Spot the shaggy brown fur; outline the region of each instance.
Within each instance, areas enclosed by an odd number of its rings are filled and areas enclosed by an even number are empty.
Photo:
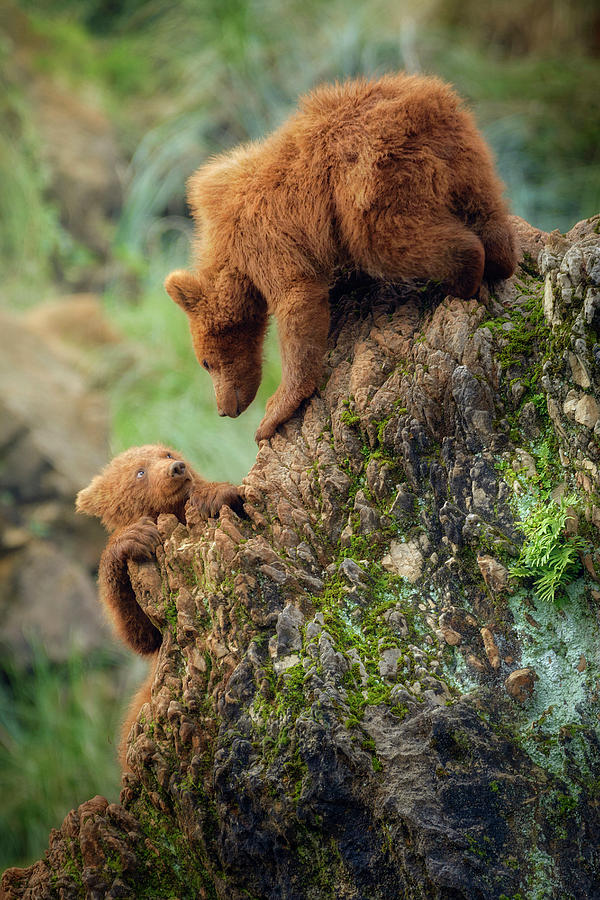
[[[489,279],[510,277],[516,265],[515,244],[491,155],[472,119],[450,87],[436,78],[398,74],[371,81],[358,80],[319,88],[301,101],[299,111],[266,140],[242,146],[207,163],[188,180],[188,198],[198,227],[197,272],[174,271],[164,283],[169,294],[188,313],[196,357],[212,375],[219,414],[236,417],[252,402],[261,379],[261,350],[269,313],[277,318],[281,347],[283,376],[256,434],[257,440],[269,437],[318,386],[329,325],[328,293],[337,267],[356,267],[376,277],[395,280],[414,278],[441,281],[448,293],[467,299],[475,294],[484,275]]]
[[[100,560],[99,573],[100,596],[110,613],[122,639],[141,655],[156,655],[161,643],[161,634],[137,603],[130,581],[127,564],[129,560],[144,561],[152,558],[161,539],[156,524],[157,517],[162,513],[171,513],[184,523],[186,506],[193,505],[203,518],[215,517],[224,504],[242,512],[242,500],[240,489],[226,482],[208,482],[200,476],[173,450],[160,444],[131,448],[113,459],[88,487],[79,492],[76,501],[76,511],[100,518],[111,535]],[[121,760],[125,766],[125,742],[131,726],[142,704],[149,699],[154,667],[153,663],[151,675],[134,700],[124,726],[120,751]]]

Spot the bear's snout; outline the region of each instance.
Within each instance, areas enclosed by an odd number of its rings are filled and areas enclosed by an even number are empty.
[[[186,464],[182,461],[174,461],[169,468],[169,475],[172,477],[183,476],[186,471]]]
[[[218,412],[219,416],[223,417],[227,417],[235,418],[239,415],[240,411],[239,410],[239,406],[236,405],[235,410],[227,411],[221,408],[218,408]]]
[[[241,413],[238,389],[232,389],[234,390],[229,390],[225,396],[217,397],[217,408],[218,414],[222,417],[229,416],[227,417],[236,418]]]

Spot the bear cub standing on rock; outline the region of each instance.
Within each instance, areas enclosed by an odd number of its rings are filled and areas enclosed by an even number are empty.
[[[453,297],[471,298],[483,279],[509,278],[516,266],[515,242],[492,157],[473,120],[451,88],[437,78],[398,74],[372,81],[358,80],[320,87],[300,101],[300,110],[265,140],[244,145],[205,164],[188,181],[188,198],[198,230],[196,272],[174,271],[164,283],[169,294],[188,314],[196,357],[212,376],[219,415],[238,416],[253,400],[261,380],[261,352],[269,313],[277,318],[282,358],[282,383],[268,403],[255,439],[269,438],[318,387],[329,329],[329,290],[340,267],[359,269],[374,277],[391,280],[413,278],[439,281]]]
[[[162,640],[161,633],[138,605],[129,577],[127,564],[129,560],[142,561],[152,558],[161,539],[155,522],[161,513],[173,513],[181,522],[185,522],[186,505],[195,507],[202,518],[216,517],[224,504],[241,513],[243,501],[240,489],[226,482],[208,482],[201,477],[174,451],[162,445],[148,445],[128,449],[116,457],[77,495],[76,508],[78,512],[99,517],[111,535],[100,560],[99,573],[100,597],[110,612],[122,639],[141,655],[156,655]],[[151,675],[134,700],[123,730],[120,752],[121,762],[125,765],[125,743],[131,726],[144,702],[150,699],[150,690],[154,669],[153,665]]]

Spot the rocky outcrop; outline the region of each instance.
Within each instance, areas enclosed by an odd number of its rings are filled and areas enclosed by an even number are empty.
[[[106,400],[70,362],[66,362],[48,342],[49,324],[47,317],[43,329],[27,325],[24,320],[2,312],[0,324],[0,650],[22,665],[30,659],[32,644],[41,643],[52,661],[66,660],[75,648],[86,651],[105,645],[111,639],[97,598],[94,571],[106,539],[100,524],[75,517],[74,494],[86,485],[106,460],[108,443],[108,412]],[[94,317],[88,303],[85,317],[87,333],[93,331]]]
[[[600,298],[600,217],[578,226],[565,238],[518,225],[524,255],[516,277],[471,301],[437,297],[429,292],[371,284],[337,290],[326,381],[319,394],[268,443],[263,443],[246,481],[247,520],[225,510],[220,520],[183,526],[169,516],[158,520],[164,540],[157,563],[130,568],[139,602],[164,633],[152,695],[133,728],[120,806],[95,798],[72,813],[52,836],[46,858],[25,870],[9,869],[3,880],[4,897],[444,898],[591,897],[600,895],[598,694],[599,672],[597,551],[600,520],[597,302]],[[579,548],[565,578],[556,582],[556,602],[542,602],[532,579],[511,571],[533,513],[562,523],[554,530],[557,554]]]

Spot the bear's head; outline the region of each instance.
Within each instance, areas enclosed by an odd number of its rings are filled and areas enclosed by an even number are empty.
[[[165,287],[170,296],[187,314],[195,353],[199,362],[209,373],[212,379],[219,415],[235,418],[247,408],[254,399],[262,378],[262,350],[267,322],[266,303],[256,302],[256,298],[243,294],[243,287],[237,279],[217,277],[209,283],[184,270],[172,272],[165,281]]]
[[[155,519],[162,513],[173,513],[181,519],[194,481],[197,477],[187,462],[175,451],[163,445],[147,445],[128,449],[114,458],[92,481],[89,486],[78,493],[76,500],[76,511],[92,516],[98,516],[109,531],[128,526],[145,516]]]

